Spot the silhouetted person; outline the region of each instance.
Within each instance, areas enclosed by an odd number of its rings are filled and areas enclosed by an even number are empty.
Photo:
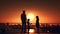
[[[26,30],[26,15],[24,9],[22,14],[21,14],[22,26],[22,32],[24,32],[24,34],[25,34]]]
[[[38,34],[40,34],[40,27],[39,22],[39,18],[40,17],[36,16],[36,26]]]
[[[28,34],[29,34],[30,24],[29,20],[30,22],[30,20],[29,18],[27,22],[28,26]]]

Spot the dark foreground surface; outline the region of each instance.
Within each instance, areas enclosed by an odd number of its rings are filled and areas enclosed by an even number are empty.
[[[22,30],[21,25],[17,24],[18,25],[14,24],[16,25],[10,25],[7,23],[8,24],[0,23],[0,34],[21,34],[21,28]],[[60,24],[40,24],[40,34],[60,34]],[[36,25],[31,25],[30,29],[31,29],[30,33],[29,34],[33,34],[38,34],[37,31],[36,27],[34,26]],[[26,34],[27,34],[27,29],[26,27]],[[33,31],[35,32],[32,32]],[[22,34],[23,34],[23,33],[22,32]]]
[[[4,33],[7,34],[22,34],[20,32],[16,32],[12,33],[11,32],[9,33]],[[60,34],[60,33],[39,33],[42,34]],[[37,33],[29,33],[32,34],[39,34]],[[27,32],[26,34],[28,34]]]
[[[14,33],[5,33],[8,34],[22,34],[20,32],[16,32]],[[60,33],[39,33],[42,34],[60,34]],[[29,33],[32,34],[39,34],[37,33]],[[27,32],[26,34],[28,34]]]
[[[21,34],[21,32],[19,31],[8,31],[3,34]],[[60,34],[60,33],[39,33],[42,34]],[[28,33],[31,34],[39,34],[37,33]],[[1,32],[0,34],[2,34]],[[28,34],[27,32],[26,34]],[[22,32],[22,34],[23,34],[23,33]]]

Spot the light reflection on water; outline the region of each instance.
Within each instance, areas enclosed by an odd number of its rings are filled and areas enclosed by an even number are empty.
[[[36,31],[34,29],[30,29],[30,30],[28,31],[32,33]]]

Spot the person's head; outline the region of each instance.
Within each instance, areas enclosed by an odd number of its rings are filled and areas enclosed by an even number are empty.
[[[30,19],[27,20],[30,21]]]
[[[23,14],[25,14],[25,10],[23,10]]]
[[[38,16],[35,17],[38,18]]]

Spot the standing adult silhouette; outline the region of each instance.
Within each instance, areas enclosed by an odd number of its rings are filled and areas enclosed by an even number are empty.
[[[27,20],[28,28],[28,34],[29,34],[30,25],[30,21],[29,23],[30,19]]]
[[[23,10],[23,13],[21,15],[22,27],[22,31],[21,32],[25,34],[26,32],[26,17],[25,10]]]
[[[40,27],[39,22],[39,18],[40,17],[36,16],[36,26],[38,34],[40,34]]]

